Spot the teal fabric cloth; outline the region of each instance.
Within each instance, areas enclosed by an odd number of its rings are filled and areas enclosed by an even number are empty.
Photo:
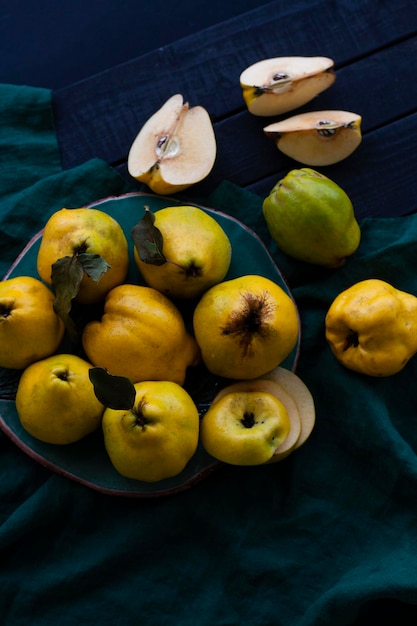
[[[93,159],[87,163],[70,171],[62,172],[58,143],[55,134],[50,90],[2,84],[0,88],[0,183],[1,243],[0,276],[4,275],[10,264],[30,238],[43,227],[49,216],[60,208],[80,206],[109,195],[118,195],[132,190],[132,186],[125,181],[108,165],[98,159]]]
[[[361,223],[362,239],[358,252],[338,271],[308,266],[285,257],[270,240],[261,212],[262,199],[225,182],[203,203],[236,216],[260,235],[289,282],[301,314],[302,339],[298,373],[309,387],[316,402],[317,424],[308,442],[285,460],[273,466],[249,468],[225,467],[188,490],[172,496],[143,500],[106,496],[49,471],[23,453],[10,439],[0,433],[0,615],[4,626],[38,625],[179,626],[347,626],[373,623],[406,625],[417,623],[417,441],[415,387],[417,360],[413,358],[401,373],[386,379],[374,379],[350,372],[336,362],[324,338],[324,316],[336,293],[359,280],[375,276],[417,295],[417,215],[399,219],[366,219]],[[14,257],[54,210],[124,193],[130,187],[108,165],[96,159],[70,171],[61,171],[48,91],[4,86],[0,87],[0,180],[1,268],[2,276]]]

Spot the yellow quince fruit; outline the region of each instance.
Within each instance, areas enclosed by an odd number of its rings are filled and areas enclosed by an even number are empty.
[[[72,209],[64,208],[54,213],[46,223],[42,237],[37,259],[37,267],[39,275],[47,283],[53,285],[58,298],[64,291],[67,301],[72,299],[84,304],[90,304],[102,301],[109,290],[124,281],[127,274],[129,262],[127,241],[121,226],[114,218],[99,209],[81,207]],[[70,289],[71,293],[65,293]]]
[[[187,205],[183,206],[168,206],[153,214],[147,209],[144,216],[132,231],[135,261],[147,285],[157,289],[171,298],[197,298],[209,288],[224,279],[230,266],[232,250],[230,241],[226,233],[217,221],[209,214],[199,207]],[[156,243],[151,251],[148,244],[149,238]]]
[[[200,427],[201,441],[208,452],[214,457],[228,463],[242,465],[253,465],[280,461],[304,444],[312,432],[315,422],[315,408],[313,396],[303,380],[293,372],[279,366],[261,378],[239,381],[229,384],[218,392],[204,416]]]
[[[240,385],[232,385],[218,395],[214,400],[203,418],[201,425],[201,439],[204,447],[209,454],[221,461],[234,465],[256,465],[265,463],[272,459],[275,452],[288,437],[291,426],[290,420],[286,407],[274,393],[274,385],[268,381],[261,381],[254,385],[250,385],[245,381]]]
[[[210,372],[219,376],[234,379],[251,379],[261,376],[276,367],[289,355],[296,345],[299,334],[299,320],[297,308],[291,297],[274,281],[259,275],[245,275],[234,279],[224,281],[210,288],[199,301],[194,311],[193,324],[195,337],[200,348],[203,361]]]
[[[132,406],[124,409],[105,408],[102,425],[106,450],[113,465],[120,474],[128,478],[148,482],[155,482],[178,475],[186,466],[196,451],[199,437],[199,416],[197,408],[190,395],[179,384],[169,381],[145,381],[134,384],[135,394]]]
[[[64,334],[64,323],[54,310],[53,306],[55,297],[52,291],[38,279],[28,276],[18,276],[0,282],[0,367],[16,369],[23,369],[31,363],[51,355],[58,349]]]
[[[345,366],[357,372],[373,376],[388,376],[400,372],[417,350],[417,297],[412,294],[402,291],[385,281],[377,279],[366,279],[355,284],[338,294],[329,307],[325,320],[325,336],[335,357]]]
[[[90,363],[74,354],[57,354],[29,365],[24,371],[19,381],[16,397],[16,409],[21,423],[24,429],[35,438],[47,443],[62,445],[73,443],[83,438],[97,429],[101,422],[102,415],[105,408],[96,397],[93,386],[89,378]]]
[[[183,385],[187,368],[199,361],[199,349],[193,336],[187,331],[184,320],[179,310],[172,301],[158,291],[150,287],[131,284],[123,284],[111,290],[106,297],[102,319],[88,322],[83,332],[82,341],[87,358],[95,365],[102,367],[112,374],[129,378],[133,383],[149,380],[167,380]]]

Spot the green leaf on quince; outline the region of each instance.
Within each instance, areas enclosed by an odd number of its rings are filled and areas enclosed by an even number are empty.
[[[150,211],[149,207],[145,206],[145,214],[141,219],[132,229],[131,233],[134,244],[140,258],[143,262],[159,266],[165,264],[167,260],[162,251],[163,245],[163,237],[161,231],[154,225],[155,219],[155,215]]]
[[[74,322],[70,315],[71,307],[73,298],[78,294],[79,288],[83,277],[84,271],[76,256],[68,256],[58,259],[52,266],[52,271],[51,275],[52,281],[52,286],[55,292],[54,309],[63,321],[71,341],[76,342],[78,338],[77,330]]]
[[[133,408],[136,395],[136,391],[132,382],[126,377],[112,375],[105,369],[101,367],[93,367],[89,369],[89,378],[93,385],[95,394],[98,400],[106,407],[116,410],[128,410]]]
[[[83,277],[85,272],[93,281],[98,282],[103,274],[111,267],[100,255],[88,253],[76,253],[71,256],[66,256],[59,259],[52,265],[52,270],[51,274],[52,286],[55,292],[54,310],[60,316],[64,323],[69,336],[72,342],[76,342],[78,338],[77,330],[73,320],[70,315],[72,305],[72,301],[78,294]]]
[[[111,267],[104,258],[97,254],[87,253],[82,253],[77,254],[77,258],[83,269],[86,274],[93,280],[98,283],[101,278]]]

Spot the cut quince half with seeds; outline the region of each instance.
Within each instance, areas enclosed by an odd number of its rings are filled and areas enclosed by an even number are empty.
[[[145,183],[153,192],[163,195],[179,192],[204,179],[211,171],[215,161],[217,149],[214,131],[208,112],[201,106],[190,107],[188,103],[184,103],[182,95],[176,94],[167,100],[163,106],[147,120],[132,144],[128,156],[128,170],[130,175],[139,181]]]
[[[269,116],[281,114],[300,107],[328,88],[334,83],[336,76],[333,70],[334,66],[333,60],[327,57],[319,56],[310,57],[298,56],[290,56],[265,59],[255,63],[244,70],[240,76],[240,83],[248,110],[253,114],[259,116]]]
[[[334,164],[350,156],[360,144],[362,139],[361,130],[361,116],[355,113],[341,110],[325,110],[300,114],[269,125],[263,129],[266,136],[272,139],[280,151],[295,160],[303,164],[313,166],[322,166]]]

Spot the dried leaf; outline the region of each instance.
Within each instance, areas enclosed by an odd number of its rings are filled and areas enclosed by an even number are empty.
[[[63,257],[56,261],[52,266],[52,283],[55,293],[54,309],[63,321],[68,332],[70,338],[73,342],[77,341],[78,337],[77,331],[74,322],[70,316],[71,307],[73,298],[78,294],[80,285],[84,274],[83,268],[76,255]]]
[[[105,274],[111,267],[104,258],[97,254],[87,253],[78,253],[78,259],[85,273],[93,280],[98,283],[103,274]]]
[[[159,266],[164,264],[167,260],[163,254],[162,250],[163,246],[163,238],[162,234],[158,228],[154,226],[155,217],[148,207],[145,207],[145,213],[142,219],[133,227],[131,232],[133,241],[139,256],[143,262]]]
[[[93,385],[95,394],[99,401],[106,407],[117,410],[126,410],[131,409],[134,405],[136,393],[133,383],[126,377],[110,375],[104,368],[98,367],[93,367],[89,369],[89,378]]]

